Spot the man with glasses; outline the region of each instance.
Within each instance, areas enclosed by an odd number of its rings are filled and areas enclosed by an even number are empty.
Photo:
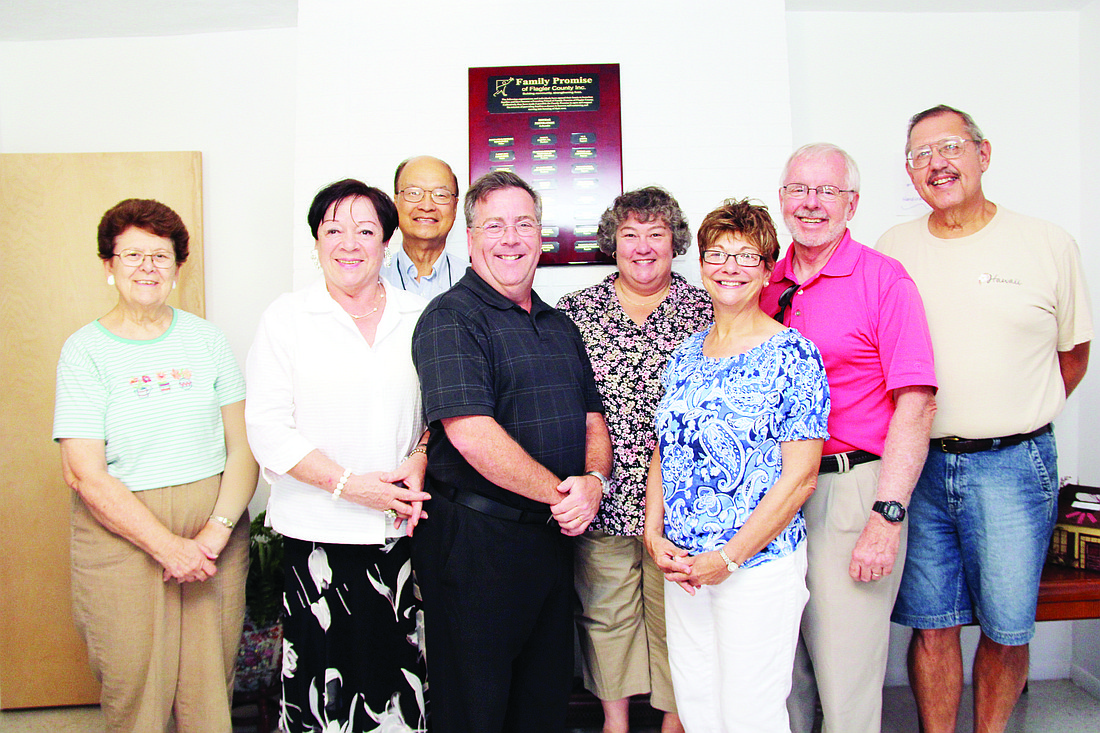
[[[831,144],[817,143],[796,150],[785,165],[780,192],[783,218],[794,242],[775,268],[761,299],[763,309],[812,340],[823,356],[832,403],[817,489],[803,507],[807,528],[809,601],[805,610],[788,708],[795,733],[811,733],[816,701],[820,699],[826,733],[879,733],[881,726],[882,689],[889,647],[889,622],[905,552],[905,509],[927,452],[936,385],[931,344],[922,304],[914,283],[898,262],[854,241],[847,227],[859,201],[859,172],[849,154]]]
[[[887,231],[877,246],[906,264],[925,300],[936,357],[940,388],[930,450],[910,505],[909,551],[893,621],[914,628],[909,655],[910,683],[916,696],[923,732],[954,731],[963,682],[959,627],[976,620],[982,629],[973,668],[975,731],[1003,731],[1028,675],[1028,643],[1033,634],[1039,582],[1055,518],[1058,478],[1055,443],[1050,424],[1086,372],[1092,329],[1089,303],[1075,240],[1056,225],[1014,213],[987,200],[980,181],[990,162],[991,146],[969,115],[941,104],[910,119],[906,149],[908,175],[931,213]]]
[[[413,357],[421,382],[424,411],[431,430],[425,488],[433,496],[413,537],[413,561],[423,595],[432,727],[436,733],[559,732],[563,730],[573,674],[573,578],[571,537],[583,532],[596,514],[611,467],[611,445],[600,396],[580,333],[568,317],[545,304],[531,288],[541,251],[541,202],[536,192],[514,173],[499,171],[483,175],[467,191],[464,209],[471,267],[454,287],[428,304],[413,335]]]
[[[434,157],[418,156],[403,161],[395,170],[394,193],[402,239],[400,247],[392,244],[381,273],[391,284],[429,299],[449,289],[463,274],[466,264],[461,258],[445,251],[447,237],[455,221],[459,188],[457,178],[448,164]]]

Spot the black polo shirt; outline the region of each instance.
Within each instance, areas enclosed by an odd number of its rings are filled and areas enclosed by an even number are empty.
[[[510,301],[468,268],[462,279],[428,305],[415,328],[412,345],[413,359],[420,379],[425,417],[432,431],[428,449],[428,488],[434,481],[468,489],[514,507],[534,511],[546,511],[546,505],[521,496],[493,484],[475,471],[446,437],[440,420],[451,417],[482,415],[494,418],[535,460],[562,479],[585,471],[586,415],[604,410],[583,341],[573,321],[533,294],[530,314]]]

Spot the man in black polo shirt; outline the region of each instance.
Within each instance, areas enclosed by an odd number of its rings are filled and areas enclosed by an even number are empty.
[[[432,494],[428,515],[415,529],[413,559],[424,602],[432,727],[435,733],[562,731],[572,680],[572,550],[569,538],[584,531],[596,513],[611,466],[611,448],[602,405],[582,340],[571,320],[545,304],[531,289],[541,249],[541,202],[533,189],[515,174],[495,171],[477,180],[467,192],[464,205],[471,267],[462,279],[425,309],[413,337],[413,356],[421,382],[425,414],[431,428],[425,489]]]

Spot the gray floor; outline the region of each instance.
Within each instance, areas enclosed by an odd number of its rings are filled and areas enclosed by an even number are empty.
[[[1031,681],[1028,692],[1020,699],[1006,733],[1100,733],[1100,700],[1067,680]],[[95,707],[82,707],[0,712],[0,733],[101,733],[104,729],[100,711]],[[917,733],[915,705],[908,687],[894,687],[885,689],[883,733]],[[959,731],[966,732],[972,730],[970,688],[965,691]],[[598,733],[598,729],[579,729],[571,733]],[[656,733],[656,729],[645,729],[635,733]],[[242,733],[247,729],[237,729]]]
[[[1069,680],[1030,681],[1027,691],[1020,699],[1005,733],[1100,733],[1100,700]],[[886,688],[884,699],[883,733],[916,733],[918,729],[915,701],[908,687]],[[957,730],[964,733],[973,730],[972,689],[968,687],[964,690]]]

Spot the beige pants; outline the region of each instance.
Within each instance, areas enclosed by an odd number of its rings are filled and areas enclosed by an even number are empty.
[[[815,701],[819,695],[824,715],[823,733],[878,733],[881,729],[882,689],[887,665],[891,611],[899,588],[905,558],[907,525],[903,525],[900,546],[891,576],[867,583],[852,580],[848,573],[852,551],[868,519],[877,489],[880,460],[857,466],[846,473],[820,474],[816,491],[803,507],[808,533],[808,562],[807,585],[811,595],[803,616],[800,641],[794,667],[793,687],[788,705],[793,733],[811,733]]]
[[[577,619],[583,662],[585,686],[602,700],[615,700],[637,694],[651,692],[651,706],[666,712],[676,712],[667,652],[664,611],[664,577],[647,552],[641,538],[615,536],[591,530],[574,539],[575,567],[575,584],[583,609]]]
[[[237,525],[216,563],[219,572],[206,582],[182,583],[162,581],[162,567],[141,549],[101,526],[74,492],[71,520],[72,582],[74,620],[88,647],[91,666],[102,686],[101,700],[108,731],[163,732],[173,711],[179,733],[203,732],[226,733],[231,730],[230,711],[233,677],[244,612],[244,582],[248,566],[247,515]],[[188,484],[134,493],[171,532],[191,538],[205,525],[218,495],[220,475]]]

